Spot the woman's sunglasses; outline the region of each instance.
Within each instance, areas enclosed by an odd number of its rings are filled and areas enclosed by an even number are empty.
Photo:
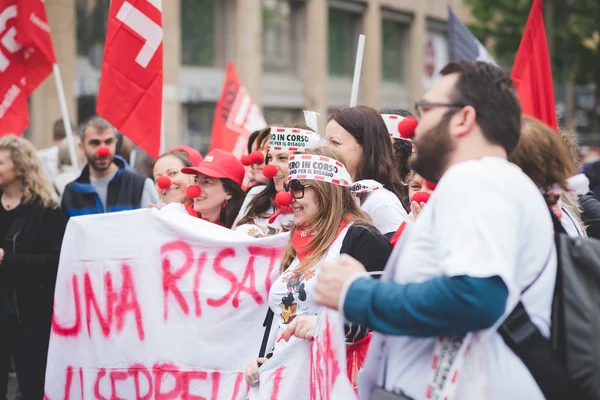
[[[304,196],[304,192],[305,188],[312,186],[308,184],[304,184],[299,180],[295,179],[293,180],[292,180],[288,183],[284,183],[284,190],[290,193],[294,199],[302,199]]]

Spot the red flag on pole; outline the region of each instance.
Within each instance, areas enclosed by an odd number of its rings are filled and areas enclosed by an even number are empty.
[[[230,60],[227,65],[225,81],[220,98],[217,103],[214,116],[211,139],[210,150],[216,149],[216,148],[231,152],[238,157],[242,156],[246,150],[248,138],[253,131],[266,127],[267,125],[262,114],[245,89],[242,85],[232,62]]]
[[[11,133],[22,134],[29,124],[27,99],[33,92],[52,72],[52,66],[56,63],[45,6],[42,0],[0,0],[0,136]]]
[[[110,5],[101,78],[97,104],[97,113],[106,119],[152,157],[158,158],[160,150],[163,98],[163,49],[162,0],[112,0]]]
[[[556,131],[557,127],[554,91],[551,66],[542,11],[542,0],[534,0],[515,60],[512,71],[511,76],[517,90],[523,113],[538,119],[545,123]]]

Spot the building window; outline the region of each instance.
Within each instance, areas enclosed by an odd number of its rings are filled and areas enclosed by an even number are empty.
[[[204,66],[211,67],[216,65],[215,48],[215,23],[216,17],[215,6],[216,0],[181,0],[181,56],[183,65],[200,66]]]
[[[216,103],[188,103],[183,105],[183,130],[184,134],[183,143],[199,150],[204,156],[208,151],[210,144],[212,129],[213,119],[216,106]]]
[[[330,76],[337,77],[351,77],[353,73],[360,25],[361,14],[334,8],[329,8],[328,39],[328,72]]]
[[[77,51],[78,55],[87,57],[92,65],[97,68],[101,68],[105,40],[106,38],[106,28],[110,4],[110,0],[76,0],[76,19],[77,41]]]
[[[382,77],[384,81],[391,82],[398,82],[400,83],[404,81],[405,61],[404,56],[406,53],[406,48],[407,26],[396,21],[384,19],[382,22]]]
[[[293,60],[293,23],[290,3],[288,1],[270,0],[262,0],[263,35],[262,39],[263,43],[263,69],[268,72],[291,72]]]

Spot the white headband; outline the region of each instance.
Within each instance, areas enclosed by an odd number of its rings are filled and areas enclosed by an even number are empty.
[[[302,152],[319,147],[320,145],[320,136],[312,131],[303,129],[295,128],[271,127],[269,142],[269,150],[274,151],[285,151]]]
[[[406,118],[399,115],[393,114],[381,114],[384,121],[388,130],[390,137],[397,139],[407,140],[410,141],[410,139],[403,138],[400,134],[399,123]]]
[[[380,189],[383,185],[373,180],[364,180],[353,183],[350,175],[343,164],[339,161],[334,159],[318,155],[309,154],[303,155],[293,155],[289,157],[289,165],[287,182],[294,180],[313,180],[322,181],[345,187],[350,187],[352,193],[365,193]]]

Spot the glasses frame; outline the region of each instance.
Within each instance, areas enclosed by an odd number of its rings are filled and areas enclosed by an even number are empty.
[[[415,103],[414,107],[416,116],[419,120],[421,117],[421,107],[427,106],[428,107],[443,107],[450,108],[461,109],[469,105],[468,104],[458,103],[431,102],[425,101],[419,101]]]
[[[287,192],[291,194],[294,199],[302,199],[304,196],[305,189],[312,186],[309,184],[305,184],[301,182],[301,181],[297,179],[294,179],[289,182],[290,183],[284,182],[284,190]],[[292,189],[292,184],[293,186],[294,182],[298,182],[300,186],[301,189]],[[301,195],[298,197],[293,194],[292,194],[291,190],[297,191],[301,191]]]

